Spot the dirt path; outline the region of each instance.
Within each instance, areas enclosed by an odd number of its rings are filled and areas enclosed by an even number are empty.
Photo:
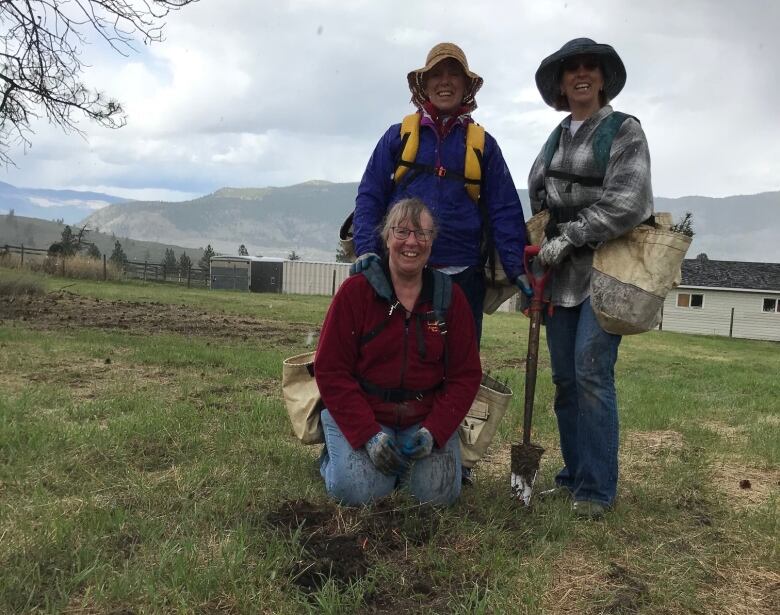
[[[297,344],[317,333],[312,326],[304,323],[288,323],[223,313],[210,313],[189,306],[168,304],[103,300],[74,294],[67,291],[60,291],[44,295],[34,296],[24,295],[0,296],[0,324],[5,321],[19,321],[32,328],[45,330],[54,329],[89,328],[122,330],[132,334],[141,335],[164,333],[247,340],[251,339],[282,344]]]

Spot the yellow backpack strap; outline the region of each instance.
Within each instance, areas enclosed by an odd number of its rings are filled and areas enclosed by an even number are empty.
[[[475,203],[479,201],[482,171],[482,157],[484,149],[485,137],[485,128],[475,123],[471,123],[467,125],[466,144],[466,149],[464,171],[465,185],[467,192]]]
[[[398,160],[398,164],[394,174],[394,180],[397,184],[415,161],[419,146],[420,122],[420,115],[416,113],[405,116],[402,122],[400,131],[401,139],[401,151]]]

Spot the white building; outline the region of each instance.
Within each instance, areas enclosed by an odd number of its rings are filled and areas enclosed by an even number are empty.
[[[683,261],[681,286],[669,292],[663,308],[661,330],[689,333],[775,341],[780,341],[780,264],[707,260],[706,257]]]

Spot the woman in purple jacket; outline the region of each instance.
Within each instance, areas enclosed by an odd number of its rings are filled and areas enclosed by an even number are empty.
[[[525,225],[523,212],[516,189],[499,147],[494,138],[486,133],[481,165],[480,203],[476,203],[466,190],[465,167],[467,126],[473,122],[471,114],[477,107],[475,96],[483,82],[482,77],[469,70],[465,53],[453,43],[441,43],[431,48],[424,67],[408,72],[407,79],[419,117],[419,145],[416,156],[400,180],[396,181],[395,176],[406,142],[402,139],[400,123],[391,126],[381,138],[369,161],[358,190],[354,219],[354,243],[358,260],[353,266],[353,273],[359,272],[382,253],[382,245],[378,230],[381,221],[391,207],[401,199],[413,197],[421,199],[431,210],[439,233],[428,264],[450,275],[465,293],[474,317],[478,341],[481,337],[483,305],[485,296],[483,231],[491,235],[506,275],[529,295],[522,257],[525,244]]]

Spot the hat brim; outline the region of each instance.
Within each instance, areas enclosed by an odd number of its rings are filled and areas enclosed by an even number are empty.
[[[604,79],[604,92],[610,101],[618,95],[625,85],[627,76],[623,62],[615,50],[609,45],[590,42],[579,44],[568,44],[542,61],[535,75],[537,87],[545,103],[554,108],[560,94],[560,81],[562,62],[568,58],[580,55],[594,55],[599,58]]]
[[[450,58],[455,59],[461,66],[465,74],[469,81],[464,94],[463,105],[468,107],[472,111],[477,108],[475,96],[484,83],[482,77],[465,67],[457,57],[452,55],[445,55],[438,57],[426,66],[410,71],[407,76],[408,85],[412,95],[412,101],[417,107],[421,107],[428,99],[424,89],[424,80],[425,74],[437,64],[445,59]]]

